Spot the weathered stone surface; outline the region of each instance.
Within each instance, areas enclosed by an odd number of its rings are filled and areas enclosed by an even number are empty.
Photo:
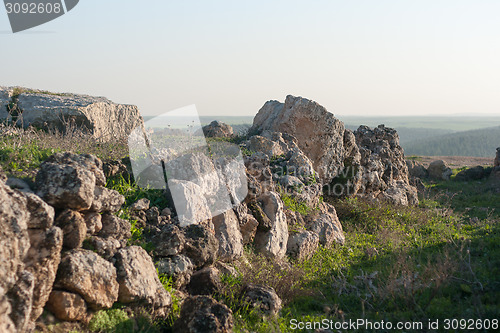
[[[116,269],[112,264],[91,251],[82,249],[67,251],[63,257],[59,266],[55,287],[78,293],[82,296],[91,308],[95,310],[106,308],[110,308],[118,298],[118,293],[119,287],[117,280]]]
[[[154,254],[159,257],[166,257],[180,254],[184,248],[184,244],[186,241],[184,234],[176,225],[170,224],[161,227],[159,231],[152,233],[152,237],[150,239],[153,245],[154,249]]]
[[[80,213],[69,209],[67,209],[60,213],[57,217],[55,222],[57,226],[63,230],[64,236],[64,247],[68,249],[72,249],[81,247],[86,236],[87,232],[87,226],[83,217]]]
[[[233,210],[229,210],[224,213],[217,216],[212,219],[215,230],[215,235],[219,242],[218,256],[221,260],[232,261],[240,257],[243,253],[243,239],[239,227],[239,222],[237,217]]]
[[[265,154],[270,157],[276,156],[284,154],[283,150],[278,143],[274,142],[267,138],[259,135],[253,135],[248,141],[246,145],[247,149],[254,152],[260,152]]]
[[[173,332],[200,333],[227,333],[231,332],[234,324],[233,319],[232,312],[226,305],[219,303],[209,296],[191,296],[186,299],[182,306],[179,319],[174,323]]]
[[[452,174],[452,170],[450,169],[445,161],[441,160],[439,160],[431,162],[427,169],[430,178],[436,180],[449,180]]]
[[[276,316],[280,311],[283,303],[273,288],[254,284],[250,284],[244,288],[244,301],[248,303],[251,308],[257,309],[261,311],[263,315],[270,316]]]
[[[145,210],[149,209],[150,205],[150,200],[145,198],[142,198],[133,203],[130,207],[130,210],[137,211]]]
[[[144,249],[138,246],[131,246],[119,250],[115,255],[116,261],[115,265],[117,269],[117,278],[119,285],[119,295],[118,300],[122,303],[137,303],[150,306],[156,309],[161,308],[167,309],[171,304],[171,297],[163,287],[159,279],[153,262],[151,258]]]
[[[224,123],[225,122],[218,121],[214,120],[216,121],[212,121],[209,125],[203,126],[202,130],[206,138],[207,137],[213,137],[230,138],[234,136],[233,128],[229,125]]]
[[[126,138],[133,129],[143,124],[143,120],[137,107],[130,105],[116,104],[103,97],[95,97],[83,95],[69,94],[47,94],[41,91],[31,90],[28,92],[19,95],[18,106],[22,111],[22,123],[25,127],[30,125],[45,128],[56,128],[64,130],[69,126],[73,126],[85,130],[98,139],[105,140],[113,140],[122,138]]]
[[[57,227],[53,227],[47,230],[35,229],[30,229],[29,234],[31,246],[26,259],[26,270],[34,275],[34,283],[32,307],[31,318],[34,321],[42,314],[44,306],[48,299],[53,287],[61,257],[61,252],[63,245],[63,231]]]
[[[23,193],[27,200],[27,208],[29,212],[28,228],[33,229],[48,229],[53,225],[54,221],[54,214],[55,216],[54,208],[49,205],[43,201],[40,197],[32,193]]]
[[[57,208],[68,208],[76,210],[86,210],[91,207],[94,196],[94,192],[96,180],[93,172],[76,165],[63,165],[47,162],[43,162],[36,177],[36,185],[38,189],[37,194],[49,204]]]
[[[106,178],[103,172],[103,164],[101,160],[97,157],[93,155],[89,154],[76,154],[68,152],[64,153],[57,153],[50,156],[45,162],[63,165],[69,165],[78,166],[82,168],[90,171],[94,174],[96,181],[97,186],[106,186]]]
[[[308,229],[319,235],[319,243],[325,246],[330,246],[334,241],[341,244],[345,243],[345,237],[343,233],[342,227],[337,215],[335,209],[332,205],[322,202],[319,207],[319,212],[312,213],[306,217],[306,224]]]
[[[194,266],[191,260],[187,257],[183,255],[178,255],[167,258],[159,260],[157,267],[160,274],[164,274],[168,276],[173,277],[176,282],[176,286],[179,287],[184,285],[189,281],[191,276],[193,272]]]
[[[17,333],[17,331],[16,327],[14,323],[10,317],[11,311],[12,311],[11,306],[6,296],[3,295],[3,290],[1,294],[0,292],[0,331],[6,333]]]
[[[15,286],[9,291],[8,295],[12,309],[10,316],[15,325],[18,332],[26,332],[35,327],[31,319],[33,296],[33,292],[35,280],[34,276],[30,272],[24,271],[21,274]]]
[[[280,198],[279,195],[273,192],[268,192],[260,196],[258,199],[262,206],[265,214],[271,222],[271,228],[267,231],[258,231],[255,237],[254,243],[256,251],[272,258],[283,258],[286,252],[288,237],[288,228],[286,218],[284,211],[283,203]]]
[[[496,156],[494,160],[494,167],[497,168],[495,167],[500,167],[500,148],[499,146],[496,150]]]
[[[50,295],[49,299],[47,303],[47,309],[53,313],[59,320],[66,321],[85,321],[87,318],[87,306],[84,300],[80,295],[73,293],[58,290],[54,290]]]
[[[211,212],[205,197],[202,195],[203,191],[200,186],[192,182],[187,181],[169,180],[169,186],[170,192],[175,194],[174,203],[175,201],[175,207],[179,215],[179,221],[182,226],[187,226],[191,224],[200,222],[212,218]]]
[[[29,215],[26,208],[27,202],[26,198],[0,181],[0,258],[2,258],[2,262],[0,266],[0,298],[9,290],[13,287],[17,280],[18,275],[24,268],[23,262],[28,252],[30,245],[28,234],[28,221]]]
[[[5,180],[5,184],[13,189],[19,190],[20,192],[29,193],[33,193],[33,192],[29,184],[25,181],[21,179],[13,177],[8,177],[6,181]]]
[[[256,234],[259,223],[251,214],[245,214],[243,215],[242,215],[239,221],[240,225],[240,230],[242,237],[242,241],[244,245],[247,245],[252,243]]]
[[[218,241],[212,230],[203,225],[190,225],[184,229],[186,240],[183,253],[191,259],[196,268],[200,269],[205,266],[213,264],[216,258],[219,246]]]
[[[114,190],[108,189],[104,187],[100,186],[96,186],[94,190],[94,197],[90,211],[101,212],[117,213],[125,202],[125,197]]]
[[[88,240],[89,241],[84,243],[84,248],[92,251],[96,253],[103,258],[109,261],[111,261],[114,256],[118,250],[122,247],[121,243],[117,240],[113,238],[103,238],[95,236],[91,236]]]
[[[377,198],[383,200],[387,201],[395,205],[401,205],[406,206],[411,205],[413,206],[418,205],[418,193],[416,188],[403,181],[398,181],[391,183],[391,187],[388,188],[384,191],[378,194]]]
[[[294,258],[298,260],[302,260],[310,258],[314,253],[318,247],[319,243],[319,237],[316,233],[309,231],[303,231],[298,233],[292,234],[289,238],[287,246],[287,254]]]
[[[428,172],[424,165],[420,162],[413,160],[407,160],[406,162],[408,169],[409,175],[410,177],[423,178],[427,178],[428,176]]]
[[[189,283],[187,287],[188,292],[192,295],[211,295],[220,290],[221,286],[220,273],[218,269],[213,267],[206,267],[196,272],[192,275]]]
[[[93,235],[99,232],[102,228],[102,217],[99,213],[93,212],[88,212],[83,215],[84,219],[87,229],[87,235]]]
[[[315,102],[304,98],[291,96],[287,96],[284,104],[274,101],[267,102],[260,110],[256,116],[252,127],[249,133],[260,133],[265,130],[291,134],[297,139],[297,143],[300,148],[309,159],[313,162],[314,168],[319,174],[320,179],[325,182],[330,182],[338,173],[343,167],[344,151],[343,147],[344,125],[323,107]]]
[[[127,240],[131,237],[131,223],[128,221],[117,217],[117,216],[106,213],[102,215],[102,228],[98,235],[99,237],[106,238],[113,238],[119,241],[122,247],[126,245]]]

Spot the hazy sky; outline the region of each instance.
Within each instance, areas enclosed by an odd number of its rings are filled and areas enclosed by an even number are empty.
[[[144,114],[157,114],[195,103],[201,115],[254,115],[267,99],[283,100],[288,93],[314,99],[336,115],[410,115],[466,113],[500,114],[500,1],[422,0],[374,0],[244,1],[240,0],[182,1],[80,0],[79,5],[63,17],[24,33],[12,34],[4,7],[0,8],[0,85],[18,85],[49,90],[105,96],[116,102],[137,104]]]

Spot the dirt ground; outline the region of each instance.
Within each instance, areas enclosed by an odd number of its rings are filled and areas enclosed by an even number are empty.
[[[432,162],[438,160],[442,160],[446,162],[451,168],[460,168],[466,166],[471,167],[480,165],[483,166],[492,166],[494,161],[494,157],[490,158],[480,157],[475,157],[453,156],[423,156],[418,159],[419,163],[420,161],[426,168]]]

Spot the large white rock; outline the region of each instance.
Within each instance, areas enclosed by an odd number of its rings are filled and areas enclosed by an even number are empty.
[[[261,133],[266,130],[289,134],[295,137],[300,148],[312,162],[322,181],[327,182],[331,181],[343,167],[344,154],[345,154],[343,145],[345,125],[337,119],[322,106],[315,102],[305,98],[288,95],[284,104],[277,101],[269,101],[259,111],[254,120],[250,133]]]
[[[237,217],[233,210],[228,210],[228,211],[213,218],[212,222],[213,222],[215,230],[215,235],[219,242],[219,246],[218,255],[221,260],[232,261],[240,257],[243,253],[243,238],[239,228],[239,222]]]
[[[270,229],[267,231],[258,231],[255,237],[254,245],[256,250],[268,257],[273,258],[283,258],[286,254],[288,238],[288,229],[286,217],[283,204],[278,194],[274,192],[267,192],[257,199],[262,204],[264,213],[265,213],[271,222]]]
[[[132,130],[144,122],[137,107],[132,105],[116,104],[103,97],[94,97],[85,95],[69,94],[57,94],[36,90],[20,88],[26,91],[20,94],[18,98],[18,106],[22,112],[22,117],[17,121],[24,126],[33,125],[38,127],[49,128],[67,129],[70,124],[80,128],[84,128],[95,137],[104,140],[108,140],[127,137]],[[0,93],[8,97],[9,89],[2,89]],[[1,102],[6,99],[0,97]]]

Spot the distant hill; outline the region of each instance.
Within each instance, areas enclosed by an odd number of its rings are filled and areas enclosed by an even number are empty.
[[[465,131],[442,135],[430,138],[426,137],[416,141],[401,143],[407,156],[413,155],[436,156],[463,156],[486,157],[491,157],[495,155],[496,148],[500,146],[500,126],[492,127],[475,130]]]

